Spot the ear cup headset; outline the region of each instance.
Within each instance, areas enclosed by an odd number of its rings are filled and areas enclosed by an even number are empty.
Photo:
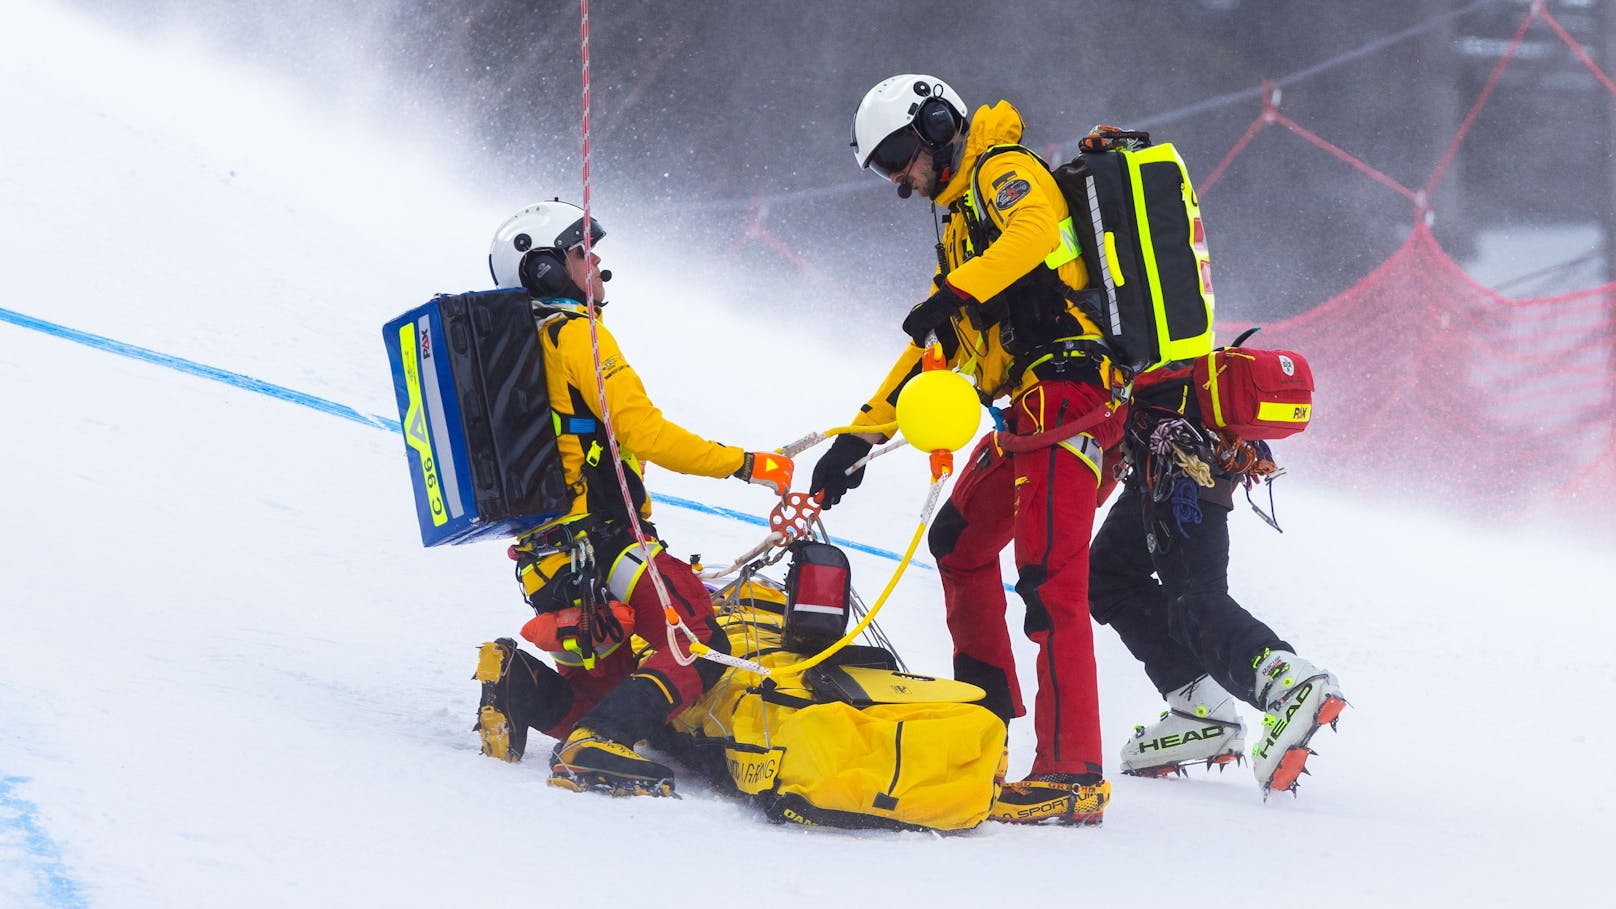
[[[940,189],[942,173],[947,163],[944,159],[943,150],[957,135],[964,122],[941,97],[930,97],[921,104],[915,115],[912,127],[925,147],[932,153],[934,180]],[[913,194],[908,182],[897,186],[898,198],[907,199]]]
[[[962,124],[950,106],[939,97],[931,97],[921,104],[916,114],[913,126],[924,143],[935,152],[953,140]]]
[[[529,249],[523,256],[519,265],[519,275],[522,286],[537,296],[575,296],[578,289],[567,274],[561,251],[553,248]],[[518,241],[527,235],[519,235]]]
[[[519,266],[519,275],[523,286],[537,296],[583,298],[582,289],[577,287],[567,273],[564,258],[568,254],[551,247],[530,250],[524,254]],[[610,282],[613,273],[607,268],[599,271],[602,282]]]

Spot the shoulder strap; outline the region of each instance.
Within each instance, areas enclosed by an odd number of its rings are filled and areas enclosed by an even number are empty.
[[[617,493],[616,469],[607,457],[602,424],[593,414],[585,391],[568,383],[570,413],[562,413],[552,401],[555,434],[576,436],[584,457],[580,476],[586,496],[586,508],[590,514],[608,521],[627,521],[627,513],[621,498]],[[585,317],[582,313],[554,309],[541,318],[536,306],[535,315],[542,331],[549,336],[552,345],[559,343],[559,334],[570,320]],[[624,472],[636,510],[643,508],[648,496],[637,467],[631,466]]]
[[[552,344],[558,343],[560,330],[570,320],[581,316],[582,314],[551,306],[535,301],[532,308],[536,328],[547,333]]]
[[[592,415],[579,389],[569,385],[571,412],[564,414],[552,404],[552,414],[555,422],[554,428],[558,436],[564,434],[579,436],[586,449],[599,429],[599,423]],[[536,328],[547,336],[552,346],[559,344],[559,334],[570,320],[581,317],[580,314],[535,303],[534,312]]]

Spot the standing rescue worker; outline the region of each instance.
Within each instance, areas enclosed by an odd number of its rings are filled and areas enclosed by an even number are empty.
[[[727,653],[728,637],[718,629],[706,588],[687,563],[667,554],[649,522],[650,502],[641,478],[641,460],[679,472],[717,478],[730,476],[769,487],[779,495],[789,491],[794,464],[779,454],[750,452],[706,440],[669,421],[653,403],[608,330],[597,322],[600,367],[611,428],[620,444],[621,470],[638,510],[648,549],[636,542],[603,427],[584,287],[603,305],[609,271],[601,272],[597,255],[585,256],[583,210],[558,200],[526,207],[501,225],[491,243],[489,265],[498,288],[525,288],[532,296],[566,481],[575,495],[570,513],[524,535],[511,549],[525,597],[537,614],[522,630],[523,637],[549,653],[559,670],[520,649],[509,637],[482,644],[476,678],[483,685],[477,725],[484,753],[508,761],[521,760],[529,727],[563,741],[552,752],[550,785],[618,794],[669,795],[673,790],[673,770],[638,754],[633,747],[713,685],[724,667],[704,659],[682,666],[667,643],[667,622],[660,597],[645,568],[649,556],[660,574],[672,609],[700,642]],[[629,635],[639,635],[656,650],[636,666]],[[589,221],[591,247],[606,235],[597,222]]]
[[[1005,785],[989,816],[996,821],[1100,823],[1111,792],[1104,775],[1088,595],[1088,552],[1104,450],[1121,440],[1123,409],[1098,327],[1073,301],[1089,277],[1074,245],[1062,241],[1068,207],[1048,170],[1035,157],[1016,147],[1024,131],[1019,112],[1006,100],[965,117],[965,104],[949,86],[932,76],[909,74],[888,78],[867,92],[855,114],[852,145],[859,165],[896,184],[901,199],[919,193],[947,212],[931,294],[911,310],[902,327],[913,341],[853,423],[872,427],[893,421],[899,389],[920,370],[923,347],[934,334],[952,367],[973,378],[985,403],[1009,395],[1008,430],[989,434],[972,450],[928,538],[941,575],[957,679],[978,685],[988,692],[984,704],[1006,720],[1026,713],[1013,659],[998,554],[1014,540],[1018,592],[1026,606],[1023,631],[1038,647],[1034,717],[1037,745],[1028,777]],[[812,488],[831,506],[862,480],[862,470],[846,473],[882,435],[841,435],[814,468]]]
[[[1168,708],[1151,726],[1138,726],[1121,753],[1123,773],[1157,777],[1177,774],[1190,764],[1221,765],[1241,759],[1245,737],[1235,698],[1262,711],[1263,732],[1252,750],[1253,769],[1262,792],[1294,790],[1312,751],[1307,745],[1318,728],[1334,722],[1347,703],[1334,676],[1294,653],[1295,648],[1228,594],[1229,520],[1235,487],[1248,476],[1266,476],[1275,470],[1266,448],[1223,437],[1204,427],[1188,366],[1147,371],[1135,381],[1123,452],[1130,467],[1123,490],[1093,540],[1089,604],[1095,621],[1112,626],[1165,700]]]

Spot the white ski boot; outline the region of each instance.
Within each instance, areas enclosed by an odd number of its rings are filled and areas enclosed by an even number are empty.
[[[1168,693],[1165,697],[1169,709],[1151,726],[1137,726],[1122,755],[1121,767],[1124,774],[1157,778],[1185,774],[1185,767],[1192,764],[1217,765],[1221,771],[1226,764],[1243,760],[1243,725],[1237,713],[1236,699],[1208,676],[1203,675],[1183,687]]]
[[[1334,729],[1340,713],[1348,705],[1334,676],[1294,654],[1284,651],[1265,651],[1255,662],[1257,700],[1264,711],[1262,740],[1252,750],[1254,772],[1265,799],[1274,790],[1295,792],[1299,776],[1307,772],[1306,761],[1314,753],[1307,743],[1321,726],[1328,724]]]

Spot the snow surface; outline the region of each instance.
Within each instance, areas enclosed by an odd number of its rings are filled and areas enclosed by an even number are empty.
[[[0,322],[0,468],[6,481],[0,524],[0,907],[433,906],[535,902],[686,906],[728,903],[926,906],[1277,902],[1299,906],[1502,905],[1600,899],[1616,803],[1604,775],[1616,738],[1602,706],[1616,699],[1609,549],[1551,529],[1465,526],[1416,503],[1390,515],[1336,498],[1320,476],[1281,482],[1281,536],[1247,514],[1235,520],[1235,593],[1312,658],[1337,672],[1352,703],[1337,734],[1323,732],[1300,796],[1262,801],[1247,769],[1166,782],[1119,777],[1103,829],[983,827],[957,836],[772,827],[747,805],[688,777],[680,800],[617,800],[548,789],[542,760],[510,766],[480,757],[473,734],[475,645],[515,631],[526,616],[500,543],[427,551],[418,544],[400,439],[376,427]],[[1,307],[346,404],[363,414],[394,415],[379,325],[435,291],[484,288],[485,237],[517,205],[570,187],[514,187],[495,199],[470,188],[451,138],[369,132],[304,89],[174,42],[148,48],[49,6],[18,2],[0,39]],[[665,244],[612,236],[600,251],[614,269],[612,326],[663,408],[694,430],[750,447],[772,447],[848,416],[888,364],[845,351],[827,325],[757,323],[744,303],[767,289],[691,280]],[[901,550],[925,493],[920,457],[887,459],[829,521],[833,534]],[[914,569],[881,622],[916,671],[947,672],[949,650],[935,572]],[[1160,700],[1113,634],[1097,629],[1104,727],[1113,756],[1133,724],[1154,719]],[[677,551],[726,560],[757,540],[759,528],[687,509],[662,507],[659,525]],[[761,515],[769,503],[760,489],[653,472],[652,490]],[[855,553],[856,584],[873,598],[894,564]],[[1030,724],[1011,726],[1012,773],[1031,761]],[[605,223],[633,200],[597,199]]]

